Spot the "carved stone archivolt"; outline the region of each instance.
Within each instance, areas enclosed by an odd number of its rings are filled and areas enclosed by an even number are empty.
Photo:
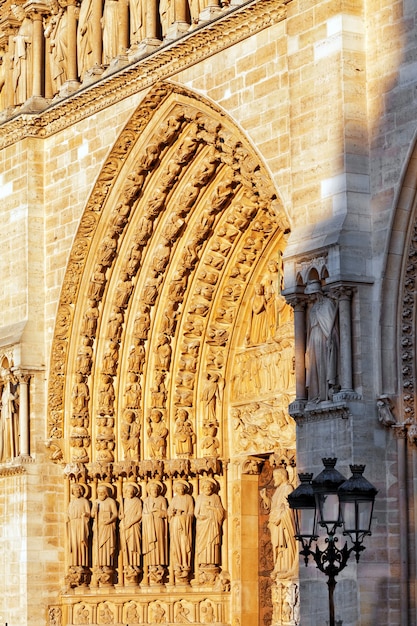
[[[48,441],[52,460],[63,464],[70,483],[82,483],[89,493],[72,497],[89,501],[88,565],[74,565],[68,552],[68,590],[88,585],[94,589],[116,584],[127,587],[166,585],[174,588],[183,585],[224,593],[230,589],[227,512],[229,497],[227,458],[294,448],[294,423],[285,410],[294,395],[292,311],[282,296],[282,254],[289,225],[263,167],[229,119],[216,108],[171,85],[160,84],[149,95],[131,119],[105,163],[82,218],[65,277],[53,345],[49,396]],[[200,599],[201,608],[182,597],[171,603],[137,605],[138,615],[151,619],[188,620],[204,623],[226,619],[226,604],[216,604],[212,596]],[[137,516],[138,532],[130,531],[123,519]]]

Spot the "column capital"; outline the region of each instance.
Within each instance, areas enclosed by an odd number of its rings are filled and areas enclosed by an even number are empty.
[[[23,5],[25,12],[32,20],[38,19],[42,19],[43,16],[50,13],[50,9],[49,9],[48,5],[38,0],[30,0]]]

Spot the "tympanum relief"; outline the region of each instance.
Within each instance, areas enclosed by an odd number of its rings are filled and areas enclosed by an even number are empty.
[[[110,155],[89,201],[80,229],[85,246],[75,244],[62,293],[80,294],[73,307],[62,301],[56,330],[50,388],[49,445],[59,447],[69,485],[83,483],[84,496],[76,489],[78,499],[89,499],[88,565],[68,563],[67,590],[86,586],[91,590],[110,587],[153,589],[162,586],[212,594],[191,604],[184,598],[164,604],[138,604],[135,609],[142,620],[154,619],[164,610],[169,620],[209,623],[228,621],[229,606],[221,594],[232,594],[238,604],[241,596],[231,591],[228,508],[237,506],[229,490],[229,459],[294,448],[294,426],[286,410],[294,385],[291,311],[281,295],[282,281],[281,255],[285,240],[286,220],[277,216],[275,194],[261,168],[227,122],[200,102],[198,110],[180,90],[171,101],[169,88],[161,86],[149,95],[124,132],[129,146],[123,154],[123,134],[115,150],[123,159]],[[131,130],[142,127],[143,138],[131,144]],[[158,123],[143,126],[147,113],[158,117]],[[102,224],[99,237],[93,225]],[[108,185],[113,170],[115,185]]]

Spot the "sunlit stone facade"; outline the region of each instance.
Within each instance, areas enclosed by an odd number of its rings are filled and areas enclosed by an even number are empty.
[[[97,0],[0,4],[0,204],[2,216],[0,264],[0,453],[1,569],[0,623],[23,626],[178,624],[237,626],[319,626],[328,620],[326,578],[317,570],[300,562],[286,496],[298,483],[297,472],[321,470],[321,457],[338,457],[338,469],[347,476],[351,463],[366,463],[365,476],[378,488],[372,534],[358,564],[352,560],[337,580],[335,617],[346,626],[409,626],[417,624],[414,483],[416,479],[415,243],[417,28],[414,2],[294,0],[174,0]]]

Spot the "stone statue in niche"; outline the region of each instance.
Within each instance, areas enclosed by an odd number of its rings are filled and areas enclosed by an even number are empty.
[[[145,35],[145,27],[144,12],[145,8],[144,5],[143,0],[130,0],[129,5],[130,29],[130,41],[131,49],[136,48],[139,43],[144,39]]]
[[[221,404],[223,392],[223,386],[224,382],[220,374],[215,372],[207,374],[207,381],[202,393],[201,399],[205,408],[205,421],[216,422],[217,413],[219,405]]]
[[[207,570],[207,575],[213,567],[216,568],[221,564],[221,530],[225,512],[219,496],[215,491],[217,484],[212,478],[208,477],[202,480],[201,487],[201,493],[197,496],[195,506],[196,528],[196,558],[200,570]]]
[[[260,282],[254,285],[254,295],[252,301],[252,310],[249,335],[248,336],[248,343],[255,345],[263,343],[267,340],[268,332],[267,303],[265,297],[264,287]]]
[[[261,490],[261,497],[270,509],[268,525],[271,534],[274,568],[271,574],[272,579],[288,577],[293,571],[296,565],[298,552],[294,535],[295,531],[291,512],[288,503],[287,496],[294,490],[289,481],[288,471],[283,467],[279,467],[273,470],[273,477],[275,490],[270,500],[265,489]]]
[[[154,602],[156,603],[149,605],[151,619],[151,623],[157,623],[157,624],[166,622],[166,612],[160,602]]]
[[[306,357],[306,385],[308,389],[308,401],[318,402],[332,399],[333,392],[337,390],[338,378],[338,362],[339,338],[336,323],[338,309],[334,302],[323,294],[319,281],[314,281],[307,286],[305,292],[313,295],[314,301],[309,311],[308,320],[307,346]]]
[[[67,530],[69,557],[69,562],[70,566],[80,567],[84,568],[89,566],[89,549],[90,528],[89,524],[90,520],[90,504],[85,496],[87,491],[86,485],[76,483],[71,486],[72,497],[67,510]]]
[[[168,562],[167,508],[167,502],[162,493],[163,486],[159,481],[153,480],[149,480],[147,487],[147,496],[144,500],[143,505],[142,527],[143,537],[143,549],[144,565],[148,566],[149,578],[149,583],[158,583],[163,582],[163,578],[165,574],[165,568]]]
[[[128,624],[137,624],[141,623],[141,621],[137,610],[137,606],[136,604],[132,604],[127,608],[126,615],[126,619]]]
[[[120,534],[121,546],[125,567],[124,571],[127,581],[131,584],[137,584],[137,576],[140,570],[141,548],[141,530],[140,525],[142,517],[142,502],[139,496],[139,486],[135,483],[129,482],[124,485],[124,498],[122,501],[119,513],[120,525]]]
[[[215,622],[215,617],[214,610],[213,606],[211,602],[207,600],[203,603],[202,603],[200,611],[201,615],[201,621],[206,624],[211,624]]]
[[[86,73],[93,65],[93,57],[92,44],[94,40],[93,37],[92,0],[82,0],[79,15],[77,35],[78,70],[81,82],[83,80]]]
[[[85,415],[88,411],[89,389],[84,377],[80,372],[75,375],[75,381],[74,385],[72,389],[72,409],[74,415]]]
[[[115,296],[115,306],[120,309],[125,309],[128,305],[130,296],[133,290],[133,284],[130,278],[128,273],[124,272],[121,276],[120,280],[117,286]]]
[[[172,336],[175,332],[177,321],[178,314],[176,302],[168,301],[167,304],[162,313],[161,328],[161,333]]]
[[[117,239],[110,235],[106,235],[103,240],[99,248],[98,253],[98,263],[104,268],[110,267],[116,255],[117,247]]]
[[[53,88],[53,93],[57,93],[61,87],[65,82],[67,78],[68,31],[68,17],[65,5],[61,4],[55,0],[51,0],[50,4],[52,15],[44,34],[49,40],[50,77]]]
[[[93,566],[101,571],[96,572],[96,576],[101,585],[112,584],[115,550],[116,552],[116,522],[118,517],[118,513],[116,503],[112,496],[112,486],[102,483],[97,486],[97,498],[92,505],[91,516],[94,520],[93,529]]]
[[[166,442],[168,434],[168,430],[165,423],[162,412],[157,409],[152,409],[148,421],[149,424],[147,434],[148,434],[149,456],[154,459],[166,459]]]
[[[136,413],[132,410],[126,410],[124,413],[121,425],[121,435],[120,433],[124,454],[125,460],[139,460],[139,449],[140,425],[137,420]]]
[[[89,300],[87,309],[84,314],[83,319],[81,330],[81,334],[82,334],[90,338],[94,337],[96,333],[99,314],[99,311],[97,306],[95,300]]]
[[[145,360],[145,348],[141,340],[136,340],[133,346],[131,347],[128,358],[128,367],[129,371],[139,374],[143,372],[143,367]]]
[[[90,372],[92,363],[93,351],[91,344],[91,339],[87,336],[82,337],[82,342],[78,350],[76,360],[76,371],[82,375],[87,376]]]
[[[100,266],[94,272],[89,284],[88,293],[89,299],[98,302],[101,298],[104,292],[106,277],[104,272]],[[83,0],[82,5],[87,1]]]
[[[179,458],[189,458],[193,455],[193,450],[196,440],[196,436],[191,422],[189,418],[187,410],[181,408],[177,409],[174,432],[174,444],[176,452],[176,456]]]
[[[150,306],[154,306],[158,296],[159,291],[159,287],[162,281],[163,277],[162,275],[158,276],[158,274],[155,270],[151,270],[151,273],[144,286],[142,294],[142,300]]]
[[[155,385],[151,388],[152,408],[164,408],[166,403],[167,394],[167,390],[165,384],[165,377],[166,373],[163,371],[155,371]]]
[[[201,443],[201,448],[203,457],[219,457],[219,452],[220,444],[218,438],[216,437],[218,428],[218,422],[208,422],[203,425],[203,431],[204,437]]]
[[[159,335],[155,351],[156,352],[155,363],[155,368],[163,370],[168,371],[170,366],[171,360],[172,349],[170,343],[170,338],[166,335],[162,334]]]
[[[33,61],[32,56],[32,43],[33,31],[32,22],[25,12],[21,5],[12,5],[11,10],[12,14],[20,23],[17,33],[13,38],[14,43],[13,60],[12,79],[13,91],[15,95],[15,104],[19,105],[25,102],[31,96],[32,65]]]
[[[124,317],[122,312],[118,307],[112,311],[109,317],[107,325],[107,330],[106,337],[114,342],[119,343],[121,339],[123,328]]]
[[[110,463],[114,461],[114,455],[113,451],[115,446],[115,442],[106,438],[102,437],[98,437],[96,441],[96,448],[97,452],[96,456],[96,460],[100,462],[106,463]]]
[[[142,394],[141,386],[136,373],[130,372],[128,375],[128,381],[125,388],[124,396],[125,404],[125,408],[135,409],[139,408]]]
[[[168,508],[168,516],[170,532],[170,563],[174,570],[175,579],[177,583],[187,583],[191,567],[192,545],[192,538],[194,507],[193,497],[189,494],[190,487],[188,483],[181,479],[177,479],[174,484],[174,495]]]
[[[107,374],[112,376],[116,375],[117,371],[118,361],[118,356],[119,344],[116,342],[111,340],[105,353],[103,357],[103,366],[102,371]]]
[[[103,32],[102,36],[103,46],[103,63],[107,66],[111,60],[117,56],[119,52],[118,39],[119,25],[120,21],[119,14],[119,0],[105,0],[103,10],[103,16],[101,21]]]
[[[147,340],[150,327],[150,309],[148,305],[144,303],[139,304],[139,309],[134,321],[133,336],[137,339]]]
[[[1,393],[1,405],[0,414],[1,424],[0,461],[5,461],[19,456],[19,426],[18,419],[19,397],[19,389],[17,381],[11,372],[7,370],[3,377]]]
[[[85,445],[89,443],[89,439],[85,439],[79,436],[71,436],[71,448],[72,446],[71,455],[71,461],[74,463],[89,463],[89,456],[87,451]]]
[[[114,622],[115,617],[113,612],[108,605],[108,604],[105,603],[101,605],[100,604],[98,610],[99,622],[103,624],[113,624]]]
[[[189,609],[185,607],[183,602],[177,602],[175,606],[174,612],[175,620],[176,623],[189,623],[191,622],[190,613],[190,609]]]
[[[102,415],[113,415],[114,407],[115,394],[112,379],[112,377],[108,375],[103,373],[101,376],[101,384],[99,390],[99,413]]]

